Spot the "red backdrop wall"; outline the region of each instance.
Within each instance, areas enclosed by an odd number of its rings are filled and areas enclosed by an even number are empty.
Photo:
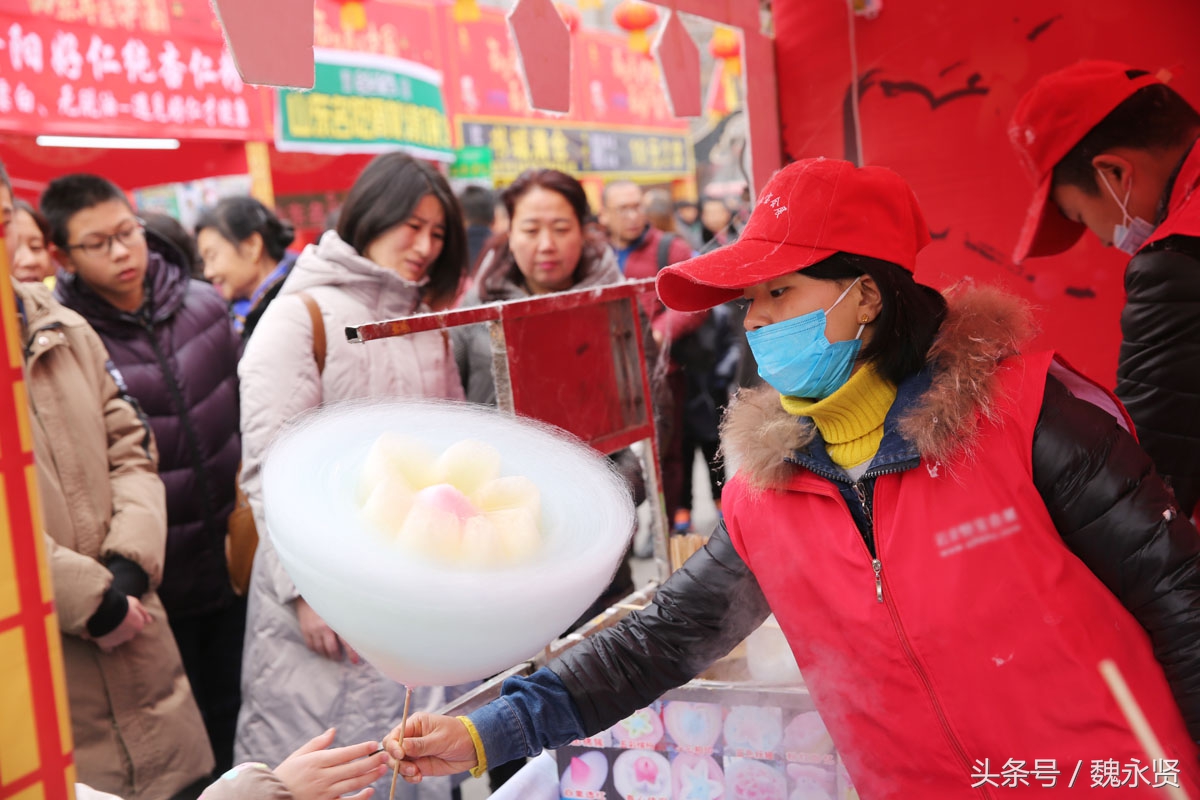
[[[1195,57],[1200,5],[1192,0],[1005,0],[985,3],[950,0],[882,0],[882,12],[873,20],[857,18],[854,29],[860,90],[861,144],[865,163],[894,168],[914,186],[936,238],[919,259],[918,279],[941,288],[965,277],[1003,284],[1034,302],[1043,329],[1039,344],[1060,350],[1073,364],[1108,385],[1114,384],[1126,257],[1088,238],[1065,255],[1013,264],[1011,255],[1032,188],[1007,140],[1005,127],[1017,100],[1042,74],[1084,58],[1115,59],[1153,72],[1165,67],[1173,74],[1171,85],[1200,108],[1200,65]],[[774,0],[782,136],[787,160],[820,155],[855,159],[855,135],[850,113],[851,50],[846,0]]]

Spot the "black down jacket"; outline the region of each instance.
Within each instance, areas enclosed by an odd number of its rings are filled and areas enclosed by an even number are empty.
[[[1130,260],[1125,276],[1126,302],[1121,318],[1122,335],[1116,392],[1135,423],[1140,442],[1174,490],[1181,509],[1188,515],[1193,513],[1200,495],[1200,237],[1175,235],[1149,245]]]

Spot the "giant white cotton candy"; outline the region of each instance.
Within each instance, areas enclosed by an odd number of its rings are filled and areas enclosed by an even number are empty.
[[[448,447],[438,458],[433,469],[433,475],[438,482],[451,485],[468,495],[474,494],[484,484],[500,476],[501,468],[501,457],[498,451],[485,443],[474,440],[467,439],[456,442]]]
[[[382,476],[362,484],[363,490],[367,494],[363,509],[363,515],[367,522],[384,534],[398,534],[418,496],[401,476],[394,472],[388,470]]]
[[[379,482],[390,476],[401,481],[412,491],[420,490],[435,482],[432,473],[434,459],[426,444],[420,440],[397,432],[385,431],[373,441],[362,463],[359,501],[365,503]]]
[[[481,510],[485,512],[524,508],[536,519],[540,516],[540,492],[535,484],[525,476],[503,476],[484,484],[472,496],[473,503]]]
[[[564,631],[606,587],[625,552],[635,522],[629,490],[606,458],[558,430],[475,405],[413,401],[326,406],[280,434],[264,464],[264,502],[267,531],[283,565],[305,599],[339,635],[386,675],[408,685],[454,684],[487,677],[530,657]],[[466,562],[432,559],[405,544],[426,530],[412,520],[419,507],[426,514],[461,520],[435,491],[438,481],[405,455],[421,450],[430,463],[465,439],[482,442],[498,452],[500,481],[470,499],[482,512],[461,537],[486,542]],[[383,489],[381,477],[364,499],[360,479],[369,456],[386,473],[414,472],[424,484],[412,494],[412,505],[395,537],[381,536],[364,517],[374,490]],[[459,481],[473,474],[460,460],[446,459],[443,467]],[[385,525],[390,512],[381,496],[378,511]],[[377,447],[383,433],[389,443]]]

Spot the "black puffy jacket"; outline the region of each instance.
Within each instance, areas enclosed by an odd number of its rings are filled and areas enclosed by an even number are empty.
[[[235,478],[241,455],[237,371],[239,340],[233,329],[225,302],[211,285],[192,279],[171,247],[147,231],[150,250],[146,281],[146,302],[138,313],[122,312],[72,275],[61,275],[55,291],[60,302],[84,316],[101,337],[127,393],[138,402],[154,433],[159,453],[158,469],[167,493],[168,535],[164,574],[159,594],[172,620],[210,612],[233,601],[224,552],[227,520],[235,501]]]
[[[1193,513],[1200,495],[1200,237],[1177,235],[1150,244],[1130,260],[1125,275],[1126,303],[1121,316],[1122,335],[1116,392],[1134,421],[1141,444],[1175,492],[1181,509],[1188,515]]]

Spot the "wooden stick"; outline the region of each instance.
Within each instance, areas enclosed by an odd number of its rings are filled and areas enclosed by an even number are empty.
[[[405,686],[405,698],[402,716],[402,720],[399,729],[398,743],[402,748],[404,740],[406,722],[408,717],[411,692],[411,687]],[[394,795],[400,762],[397,760],[390,786],[389,796],[389,800],[394,800]]]
[[[621,610],[636,611],[640,611],[647,607],[646,605],[626,604],[619,603],[614,605],[614,608]]]
[[[1157,760],[1161,762],[1166,759],[1166,753],[1133,695],[1115,662],[1110,659],[1105,659],[1099,663],[1098,668],[1139,743],[1152,761]],[[1189,800],[1188,793],[1179,786],[1163,785],[1164,792],[1174,800]]]

